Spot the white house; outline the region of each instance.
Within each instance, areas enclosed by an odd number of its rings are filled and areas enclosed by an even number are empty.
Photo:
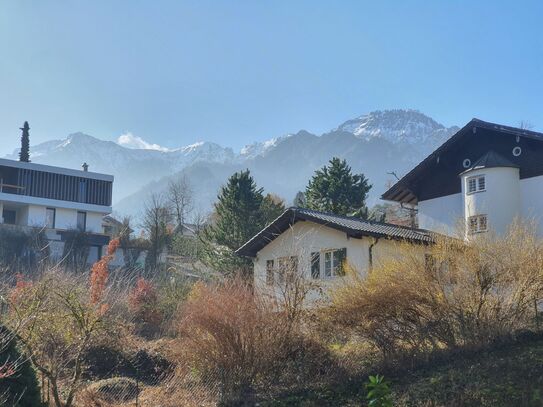
[[[365,275],[372,267],[377,265],[384,259],[394,254],[396,249],[395,243],[399,241],[407,241],[424,246],[433,242],[432,233],[423,230],[377,222],[366,221],[353,217],[347,217],[294,207],[288,209],[273,222],[241,247],[236,254],[254,259],[254,283],[257,290],[263,291],[276,290],[284,280],[286,271],[293,271],[309,280],[315,280],[321,288],[325,289],[343,276],[343,265],[347,263],[360,274]]]
[[[33,227],[44,228],[47,237],[51,242],[52,256],[62,255],[62,242],[66,239],[67,231],[76,229],[87,232],[87,240],[90,247],[89,262],[101,257],[102,247],[108,243],[109,237],[103,233],[102,218],[111,213],[113,176],[104,174],[89,172],[85,163],[84,171],[5,159],[0,159],[0,224],[10,225],[24,229]]]
[[[473,119],[382,195],[382,199],[397,202],[416,208],[420,227],[431,231],[455,235],[459,230],[464,230],[467,236],[492,230],[499,234],[504,232],[515,218],[537,221],[539,235],[543,238],[543,223],[541,219],[543,212],[543,134],[523,129],[496,124]]]

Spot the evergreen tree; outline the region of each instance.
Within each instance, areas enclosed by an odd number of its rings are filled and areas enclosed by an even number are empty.
[[[22,130],[21,141],[21,149],[19,155],[19,161],[24,162],[30,162],[29,143],[29,129],[30,129],[29,125],[27,121],[25,121],[23,126],[24,127],[19,129]]]
[[[315,172],[306,189],[307,207],[311,209],[343,215],[356,216],[363,218],[367,218],[367,212],[366,201],[368,193],[372,186],[369,183],[367,178],[362,174],[352,174],[351,167],[343,160],[335,157],[330,160],[329,165]]]
[[[250,277],[252,270],[252,262],[248,259],[237,256],[234,252],[262,229],[271,221],[277,217],[284,209],[282,201],[277,202],[271,195],[263,196],[263,188],[258,188],[250,172],[246,170],[233,174],[222,189],[214,206],[214,213],[211,224],[206,227],[203,234],[204,244],[203,258],[204,262],[216,270],[227,275],[239,274],[245,277]]]
[[[15,335],[4,326],[0,324],[0,366],[5,368],[0,370],[0,405],[19,407],[34,407],[45,406],[40,400],[40,388],[35,371],[29,359],[23,356],[19,348],[20,344]],[[10,375],[4,374],[10,365],[14,365],[14,372]]]
[[[279,196],[272,194],[267,194],[263,199],[261,207],[263,217],[265,221],[266,225],[273,221],[278,217],[285,211],[285,207],[284,202]]]

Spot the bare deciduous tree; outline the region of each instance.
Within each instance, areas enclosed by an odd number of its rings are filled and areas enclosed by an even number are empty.
[[[193,190],[187,178],[183,175],[178,179],[169,182],[168,188],[167,201],[171,206],[178,227],[184,224],[187,217],[193,209]]]
[[[173,219],[171,209],[164,197],[159,194],[152,194],[145,206],[142,227],[148,236],[149,242],[149,247],[146,259],[146,269],[155,269],[159,263],[159,259],[162,252],[167,245],[171,234],[170,226]]]
[[[36,369],[49,379],[54,405],[58,407],[70,407],[74,405],[76,393],[81,385],[84,353],[95,343],[106,328],[105,320],[109,307],[104,304],[91,304],[88,289],[81,279],[56,272],[48,274],[40,280],[33,283],[20,281],[10,294],[9,311],[4,322],[17,336],[22,344],[26,357],[30,358]]]

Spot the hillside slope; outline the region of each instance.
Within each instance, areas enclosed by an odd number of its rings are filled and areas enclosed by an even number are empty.
[[[543,339],[541,335],[537,338],[529,338],[517,343],[478,352],[451,355],[448,360],[434,363],[433,366],[428,366],[396,374],[389,372],[386,377],[390,381],[393,392],[395,407],[543,407]],[[320,406],[324,407],[357,406],[364,405],[365,394],[362,381],[354,381],[329,389],[312,389],[302,394],[285,395],[281,400],[266,401],[262,405],[267,407],[292,406]]]

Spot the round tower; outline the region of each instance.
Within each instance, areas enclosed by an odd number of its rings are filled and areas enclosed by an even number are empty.
[[[494,151],[489,151],[460,175],[464,205],[464,214],[466,229],[466,237],[489,231],[502,235],[520,212],[520,188],[519,167]]]

